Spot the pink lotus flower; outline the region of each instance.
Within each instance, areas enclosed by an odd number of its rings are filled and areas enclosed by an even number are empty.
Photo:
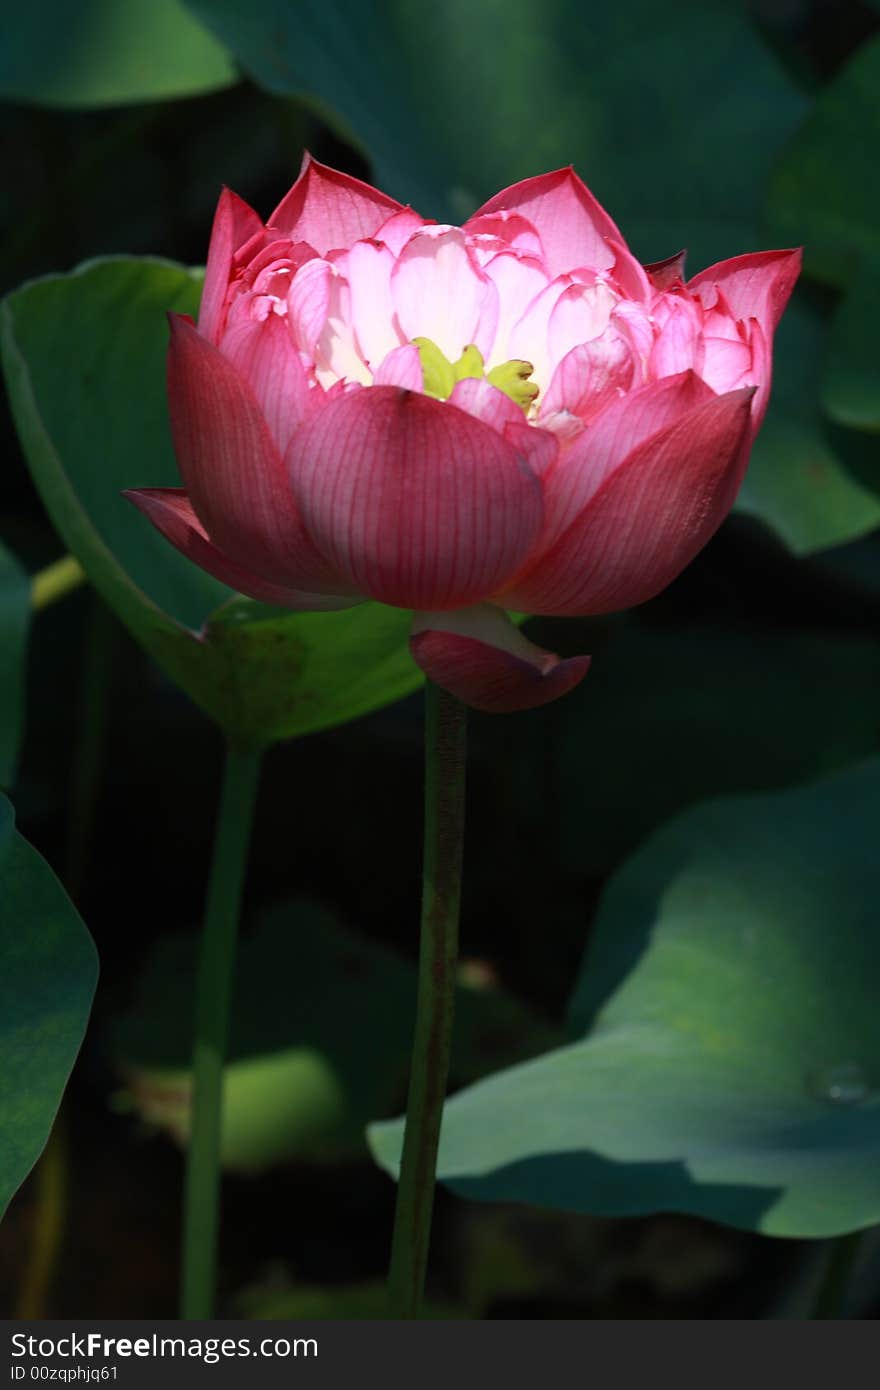
[[[498,193],[461,228],[430,222],[370,186],[306,158],[300,177],[266,224],[233,193],[224,190],[215,217],[198,328],[188,318],[172,315],[168,383],[173,440],[186,489],[147,489],[128,494],[173,545],[231,587],[262,601],[303,609],[344,607],[368,598],[415,610],[411,653],[429,677],[475,707],[498,711],[533,707],[563,694],[585,675],[589,657],[560,658],[529,643],[504,610],[556,615],[599,614],[644,602],[671,582],[713,535],[733,504],[769,396],[772,335],[799,272],[799,251],[758,252],[723,261],[684,283],[682,255],[644,268],[628,250],[619,230],[570,168],[532,178]]]

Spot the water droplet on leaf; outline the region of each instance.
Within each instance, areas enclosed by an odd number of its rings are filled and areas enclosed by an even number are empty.
[[[850,1106],[862,1104],[872,1093],[872,1085],[864,1068],[857,1062],[844,1062],[821,1067],[814,1072],[810,1079],[810,1089],[821,1099],[835,1105]]]

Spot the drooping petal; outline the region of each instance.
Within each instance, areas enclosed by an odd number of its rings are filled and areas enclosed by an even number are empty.
[[[476,344],[485,358],[490,355],[498,319],[498,295],[494,284],[478,268],[468,252],[464,235],[459,228],[438,227],[425,229],[411,238],[400,254],[391,277],[393,303],[403,335],[408,340],[423,336],[433,342],[451,361],[455,361],[469,344]]]
[[[517,449],[489,426],[445,402],[394,387],[376,386],[329,400],[296,434],[286,457],[294,490],[309,531],[334,567],[347,578],[351,587],[395,606],[442,609],[480,601],[520,566],[542,527],[543,511],[540,484]]]
[[[412,655],[429,679],[473,708],[496,713],[517,711],[537,707],[562,696],[580,682],[589,668],[591,657],[581,656],[563,659],[534,645],[523,635],[502,610],[489,604],[443,613],[415,613],[410,646]]]
[[[309,387],[304,367],[292,339],[287,318],[271,312],[264,320],[243,321],[227,331],[221,342],[221,352],[250,384],[280,455],[284,453],[295,429],[308,413]]]
[[[223,312],[228,290],[233,257],[236,251],[250,238],[263,231],[263,224],[257,213],[231,190],[224,188],[219,199],[212,227],[204,284],[199,314],[199,331],[212,342],[217,343],[223,327]]]
[[[374,236],[378,228],[393,214],[403,210],[400,203],[362,181],[321,164],[305,153],[299,178],[269,219],[269,225],[299,241],[306,241],[323,256],[329,251],[350,246],[355,241]]]
[[[688,290],[699,297],[709,309],[714,302],[711,295],[712,286],[717,286],[722,292],[733,315],[740,320],[756,318],[769,341],[784,310],[800,272],[802,256],[800,249],[745,254],[716,264],[698,273],[688,284]]]
[[[179,466],[196,514],[212,542],[234,561],[277,585],[344,593],[348,588],[317,550],[307,534],[295,504],[283,462],[251,387],[220,351],[205,340],[190,321],[181,316],[170,315],[172,332],[168,360],[168,394],[172,435]]]
[[[127,489],[121,494],[134,504],[175,548],[196,564],[233,589],[261,602],[304,611],[324,611],[347,607],[361,601],[358,597],[348,598],[324,594],[311,594],[270,582],[240,565],[213,545],[200,522],[185,491],[181,489]]]
[[[524,180],[500,192],[483,205],[465,225],[466,230],[479,219],[502,210],[518,212],[536,228],[541,240],[545,265],[550,277],[585,266],[595,269],[608,269],[614,264],[615,254],[607,242],[613,241],[625,247],[625,240],[617,227],[570,166],[553,172]]]
[[[688,412],[660,434],[645,441],[615,470],[549,552],[545,552],[527,574],[495,598],[507,606],[540,613],[566,615],[603,613],[627,608],[650,599],[673,580],[714,534],[730,508],[747,459],[752,388],[712,399]]]

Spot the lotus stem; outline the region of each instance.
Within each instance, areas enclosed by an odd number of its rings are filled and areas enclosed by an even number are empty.
[[[39,571],[31,580],[31,602],[33,610],[38,611],[49,606],[86,581],[86,574],[76,558],[71,555],[66,555]]]
[[[818,1292],[812,1314],[812,1319],[845,1319],[849,1291],[861,1252],[863,1231],[856,1231],[830,1241],[827,1255]]]
[[[429,681],[426,690],[424,851],[423,890],[416,1018],[405,1129],[388,1280],[390,1318],[418,1319],[426,1274],[442,1113],[448,1078],[456,983],[465,799],[466,713],[464,705]]]
[[[181,1317],[187,1320],[211,1319],[214,1305],[218,1243],[223,1080],[227,1048],[238,924],[262,754],[261,750],[237,746],[231,742],[227,744],[223,782],[208,889],[197,976],[190,1136],[187,1154],[184,1203]]]

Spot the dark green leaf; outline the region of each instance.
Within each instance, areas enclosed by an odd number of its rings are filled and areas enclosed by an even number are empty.
[[[879,749],[880,649],[875,642],[827,634],[763,633],[696,627],[680,630],[651,630],[633,622],[622,629],[597,655],[587,681],[559,704],[557,752],[560,787],[560,845],[566,863],[575,871],[600,876],[618,864],[646,834],[678,810],[708,796],[777,789],[832,771]]]
[[[94,946],[82,922],[50,868],[15,830],[12,806],[0,796],[0,1059],[0,1216],[37,1159],[45,1143],[83,1036],[96,984],[97,962]]]
[[[880,1222],[880,1043],[875,1006],[880,983],[878,815],[880,811],[880,763],[873,761],[824,782],[776,795],[714,802],[693,809],[662,830],[629,862],[607,891],[572,1009],[573,1021],[583,1028],[599,1013],[583,1040],[486,1080],[454,1097],[445,1109],[439,1169],[442,1180],[463,1196],[609,1214],[682,1211],[775,1236],[825,1238]],[[397,1123],[372,1129],[374,1151],[385,1168],[396,1170],[402,1129]]]
[[[768,213],[772,236],[790,244],[805,244],[805,267],[815,276],[837,286],[849,283],[866,255],[880,256],[880,187],[876,174],[876,153],[880,138],[880,103],[876,97],[880,83],[880,35],[864,44],[834,80],[827,86],[780,161],[771,186]]]
[[[857,538],[880,525],[880,469],[863,470],[876,478],[876,487],[861,479],[859,451],[862,441],[830,428],[821,415],[820,402],[823,362],[826,349],[825,328],[821,314],[804,297],[796,296],[783,317],[775,342],[773,393],[768,415],[758,435],[736,508],[756,516],[773,529],[798,554],[807,554]]]
[[[179,0],[111,0],[43,0],[39,5],[17,6],[14,21],[8,16],[0,56],[0,97],[50,106],[92,107],[187,96],[228,86],[238,78],[227,52],[187,12]]]
[[[443,5],[414,6],[407,0],[309,0],[292,7],[286,0],[189,0],[191,10],[232,50],[251,74],[272,92],[303,96],[369,153],[380,186],[428,215],[459,221],[500,187],[523,177],[573,162],[646,260],[657,259],[688,245],[697,264],[752,249],[765,180],[804,108],[804,99],[759,39],[739,4],[724,0],[709,7],[695,0],[661,8],[647,0],[585,8],[573,0],[482,0],[449,0]]]
[[[290,614],[241,600],[173,549],[119,493],[126,487],[176,485],[180,481],[170,442],[165,395],[166,310],[195,313],[202,275],[165,261],[112,258],[89,263],[73,274],[34,281],[9,296],[3,306],[4,365],[17,426],[34,479],[55,526],[106,601],[172,677],[225,729],[245,739],[261,742],[301,734],[349,720],[412,691],[423,679],[408,654],[409,613],[375,604],[332,614]]]
[[[22,722],[24,686],[24,667],[30,608],[30,586],[27,576],[9,552],[0,545],[0,785],[7,787],[14,777]]]
[[[832,323],[823,390],[823,403],[829,415],[840,424],[862,430],[880,431],[880,353],[877,341],[877,326],[880,321],[880,260],[864,264],[842,300]],[[877,460],[878,487],[880,485],[880,456]]]

